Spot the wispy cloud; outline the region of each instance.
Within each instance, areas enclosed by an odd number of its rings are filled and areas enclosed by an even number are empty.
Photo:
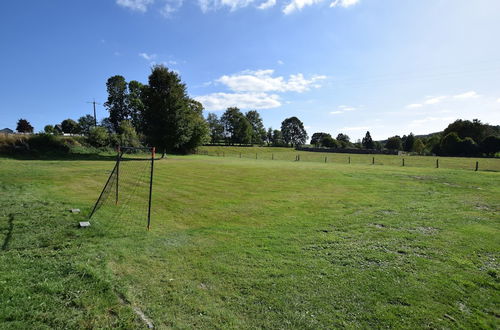
[[[229,8],[230,11],[234,11],[238,9],[246,7],[255,1],[253,0],[198,0],[198,4],[203,13],[205,13],[223,8]]]
[[[148,61],[154,61],[152,60],[156,59],[157,55],[155,54],[139,53],[138,55],[144,59]]]
[[[116,3],[121,6],[132,10],[141,12],[145,12],[148,10],[148,6],[154,3],[154,0],[116,0]]]
[[[160,10],[160,13],[165,17],[171,17],[173,13],[177,11],[181,8],[183,4],[183,0],[166,0],[163,6]]]
[[[280,98],[277,94],[257,93],[213,93],[211,94],[195,97],[196,100],[202,103],[207,110],[223,110],[235,106],[244,109],[264,109],[275,108],[281,106]]]
[[[424,101],[424,103],[428,105],[437,104],[441,102],[448,97],[446,96],[439,96],[435,97],[431,97]]]
[[[333,111],[329,113],[335,115],[337,114],[341,114],[344,112],[342,111]]]
[[[464,93],[455,95],[454,96],[455,99],[464,99],[479,98],[480,96],[479,94],[474,91],[469,91]]]
[[[283,13],[287,15],[293,13],[293,12],[302,10],[305,6],[311,6],[323,2],[323,0],[293,0],[283,8]],[[330,5],[330,7],[341,7],[346,8],[358,4],[360,0],[334,0]]]
[[[410,104],[405,107],[408,108],[412,109],[416,108],[420,108],[424,106],[423,105],[418,103],[413,103],[415,104]]]
[[[268,0],[260,4],[257,8],[263,10],[270,8],[276,5],[276,0]]]

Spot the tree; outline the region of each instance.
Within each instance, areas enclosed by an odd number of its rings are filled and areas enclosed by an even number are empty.
[[[425,145],[424,144],[420,138],[416,138],[413,144],[413,151],[419,154],[421,154],[423,153],[425,149]]]
[[[385,148],[391,150],[402,150],[403,146],[402,145],[402,141],[401,137],[396,135],[397,136],[389,137],[385,145]]]
[[[321,141],[323,137],[328,136],[331,138],[331,135],[327,133],[319,132],[317,132],[313,134],[311,138],[310,144],[315,146],[318,147],[321,145]]]
[[[66,119],[61,122],[61,126],[63,133],[72,134],[77,134],[80,132],[80,128],[77,122],[71,119]]]
[[[16,128],[17,132],[22,133],[33,133],[34,128],[33,127],[26,119],[19,119],[17,123],[17,127]]]
[[[211,143],[215,144],[220,142],[224,137],[224,127],[223,125],[218,118],[216,114],[212,113],[209,113],[207,117],[207,122],[209,127],[210,133]]]
[[[252,127],[246,117],[242,114],[238,108],[234,107],[230,107],[225,111],[220,120],[223,125],[224,129],[224,135],[226,139],[226,143],[235,145],[233,144],[237,143],[248,144],[252,142]]]
[[[455,132],[459,138],[463,139],[467,137],[472,138],[475,142],[479,142],[483,140],[486,135],[488,130],[487,126],[489,125],[482,124],[480,120],[474,119],[472,122],[468,120],[457,120],[449,125],[443,132],[443,136],[445,136],[452,132]]]
[[[337,136],[336,140],[340,143],[341,147],[344,148],[349,147],[347,146],[351,145],[350,141],[350,137],[348,135],[341,133],[340,132]]]
[[[288,145],[290,144],[293,146],[299,146],[305,144],[308,138],[308,136],[303,124],[297,117],[291,117],[286,119],[282,122],[281,129],[281,134],[282,132],[284,142]]]
[[[107,118],[103,118],[100,123],[100,126],[105,128],[108,132],[109,133],[115,133],[116,131],[114,126],[111,121],[109,117],[105,117]]]
[[[251,143],[254,144],[262,145],[264,141],[266,138],[266,131],[263,124],[262,119],[259,113],[255,110],[251,110],[246,113],[245,116],[252,128],[252,134]]]
[[[413,146],[415,141],[415,136],[411,132],[404,140],[403,147],[404,151],[405,151],[409,152],[413,150]]]
[[[119,128],[118,141],[119,145],[121,146],[134,147],[138,147],[140,146],[140,142],[136,131],[131,122],[131,121],[127,120],[123,120],[120,124]]]
[[[58,124],[54,125],[54,134],[57,135],[62,135],[63,133],[62,127],[61,124]]]
[[[54,126],[52,125],[46,125],[44,128],[44,132],[47,134],[53,134],[55,133]]]
[[[86,140],[90,143],[89,144],[95,147],[103,147],[109,144],[109,134],[105,127],[97,126],[97,127],[93,127],[89,130],[89,134]]]
[[[284,146],[285,144],[283,140],[282,132],[281,131],[276,129],[277,130],[273,130],[272,143],[273,146]]]
[[[374,143],[372,139],[369,131],[367,131],[365,136],[362,140],[362,146],[366,149],[373,149],[374,147]]]
[[[441,141],[440,148],[440,150],[443,155],[457,155],[460,153],[461,141],[462,141],[456,132],[452,132],[445,135]]]
[[[460,155],[469,156],[473,156],[478,154],[479,150],[479,148],[475,141],[471,138],[467,137],[460,141],[460,149],[459,153]]]
[[[481,143],[481,151],[490,156],[494,156],[497,152],[500,152],[500,137],[494,136],[487,136]]]
[[[131,122],[133,126],[137,132],[142,132],[145,130],[144,123],[144,114],[145,106],[143,102],[143,95],[146,86],[141,83],[137,81],[130,81],[128,84],[128,93],[127,97],[128,113],[130,117]]]
[[[94,117],[91,115],[87,115],[80,117],[78,120],[78,124],[80,128],[81,133],[85,135],[88,135],[91,128],[95,126],[95,124]]]
[[[129,100],[127,84],[124,77],[119,75],[115,75],[108,79],[106,85],[108,94],[108,98],[104,105],[109,112],[109,119],[113,126],[115,131],[117,131],[119,127],[121,121],[129,119],[130,113],[128,106],[128,100]]]
[[[320,145],[327,148],[338,148],[340,144],[337,140],[333,139],[330,134],[326,134],[322,136],[320,140]]]
[[[268,146],[272,144],[273,142],[273,131],[272,127],[269,127],[266,134],[266,141],[268,145]]]
[[[186,153],[191,151],[205,141],[208,134],[208,127],[202,115],[203,107],[200,103],[189,98],[186,91],[186,87],[176,72],[168,70],[164,65],[158,65],[153,67],[149,79],[149,85],[143,90],[144,113],[145,135],[149,144],[164,152]]]

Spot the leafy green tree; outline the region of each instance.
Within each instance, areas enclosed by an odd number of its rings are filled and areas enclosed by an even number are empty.
[[[215,143],[214,144],[218,143],[224,139],[224,127],[220,120],[218,119],[217,115],[213,113],[209,113],[207,117],[207,122],[209,127],[210,133],[211,143]]]
[[[414,143],[412,151],[413,151],[419,154],[423,154],[423,153],[425,149],[425,145],[424,144],[420,138],[416,138]]]
[[[323,137],[328,136],[331,138],[331,135],[327,133],[321,132],[317,132],[313,134],[311,138],[310,144],[315,146],[317,147],[321,146],[321,141]]]
[[[346,148],[350,146],[351,145],[350,141],[350,137],[347,134],[339,133],[337,136],[336,140],[339,142],[342,148]]]
[[[105,117],[107,118],[103,118],[100,123],[100,126],[105,128],[108,132],[109,133],[115,133],[116,131],[114,126],[111,121],[109,117]]]
[[[109,119],[112,124],[115,131],[117,131],[119,127],[121,121],[129,119],[130,115],[128,104],[129,97],[128,94],[128,87],[124,77],[119,75],[115,75],[108,79],[106,85],[108,94],[108,98],[104,105],[109,112]]]
[[[480,120],[474,119],[472,122],[468,120],[457,120],[449,125],[443,132],[443,136],[445,136],[452,132],[455,132],[459,138],[463,139],[467,137],[472,138],[475,142],[479,142],[483,140],[486,135],[488,131],[488,125],[482,124]]]
[[[26,119],[22,119],[22,118],[18,120],[16,130],[20,133],[33,133],[34,128],[33,127]]]
[[[479,147],[473,139],[469,137],[465,137],[460,143],[460,147],[459,155],[469,156],[473,156],[478,154],[479,150]]]
[[[374,148],[379,151],[383,149],[383,147],[382,143],[378,141],[374,141]]]
[[[251,143],[252,139],[252,127],[248,120],[241,112],[238,108],[234,107],[229,107],[224,113],[221,117],[221,122],[224,127],[224,133],[226,140],[228,144],[233,144],[238,143],[247,144]]]
[[[374,142],[371,136],[369,131],[367,131],[364,138],[362,140],[362,146],[366,149],[373,149],[374,147]]]
[[[93,127],[89,130],[89,134],[87,138],[88,143],[93,146],[96,147],[104,147],[108,145],[110,136],[106,128],[99,126],[95,127]]]
[[[272,127],[269,127],[266,134],[266,141],[268,145],[268,146],[272,144],[273,142],[273,131]]]
[[[324,134],[320,139],[320,145],[327,148],[338,148],[340,145],[340,143],[336,140],[332,138],[330,134]]]
[[[52,125],[46,125],[44,128],[44,132],[47,134],[53,134],[55,133],[54,126]]]
[[[262,145],[266,138],[266,131],[264,127],[262,119],[259,113],[255,110],[251,110],[246,113],[245,116],[250,124],[251,124],[252,130],[252,134],[251,143],[254,144]]]
[[[124,120],[120,123],[119,127],[118,142],[120,146],[134,147],[138,147],[141,145],[139,139],[139,138],[135,129],[130,120]]]
[[[88,135],[91,128],[95,126],[95,121],[93,116],[91,115],[87,115],[80,117],[78,120],[78,124],[80,128],[81,133],[85,135]]]
[[[402,150],[403,148],[402,141],[401,137],[396,135],[397,136],[389,137],[385,145],[385,148],[391,150]]]
[[[460,153],[461,145],[462,140],[460,138],[456,132],[451,132],[444,136],[441,142],[440,146],[440,150],[443,155],[457,155]]]
[[[409,152],[413,150],[413,146],[415,141],[415,137],[412,132],[406,137],[406,139],[404,139],[403,146],[404,151],[405,151]]]
[[[500,137],[496,136],[487,136],[481,143],[480,148],[481,146],[481,151],[490,156],[494,156],[496,153],[500,152]]]
[[[293,146],[299,146],[305,144],[308,138],[308,136],[303,124],[297,117],[291,117],[286,119],[282,122],[281,129],[281,134],[282,132],[284,142],[288,145],[290,144]]]
[[[149,144],[156,147],[164,152],[186,153],[191,151],[203,142],[208,134],[208,127],[202,115],[203,108],[201,104],[189,98],[186,91],[186,87],[176,72],[168,70],[164,65],[158,65],[153,67],[149,79],[149,83],[148,87],[144,89],[143,101],[145,106],[144,114],[145,134]]]
[[[75,121],[71,119],[66,119],[61,122],[61,126],[63,133],[72,134],[76,134],[80,133],[80,128],[79,124]]]
[[[128,113],[130,117],[131,122],[137,132],[142,132],[145,130],[144,123],[144,116],[145,106],[143,102],[143,94],[146,88],[146,86],[141,83],[137,81],[130,81],[128,84],[128,93],[127,98]]]
[[[285,144],[282,133],[280,130],[275,129],[274,131],[273,129],[272,144],[272,145],[277,147],[280,146],[284,146]]]

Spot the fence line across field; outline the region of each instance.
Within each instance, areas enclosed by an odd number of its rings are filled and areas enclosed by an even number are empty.
[[[409,156],[403,157],[392,155],[379,155],[377,156],[360,154],[352,155],[330,153],[327,155],[319,153],[293,152],[265,152],[261,153],[249,152],[238,152],[200,150],[195,153],[202,155],[220,157],[228,157],[244,159],[263,160],[296,161],[315,162],[345,164],[374,165],[383,165],[409,167],[421,167],[451,169],[459,169],[477,171],[500,171],[500,159],[490,158],[484,158],[483,162],[473,158],[469,159],[450,157],[414,156]],[[490,163],[497,162],[492,166]]]

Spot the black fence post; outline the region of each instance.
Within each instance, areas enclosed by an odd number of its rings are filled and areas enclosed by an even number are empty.
[[[402,165],[404,168],[405,164],[405,160],[406,159],[402,158]]]
[[[480,162],[476,161],[475,171],[478,171],[479,163]]]
[[[439,168],[439,159],[436,159],[436,168]]]
[[[348,160],[348,164],[352,163],[351,162],[351,158],[349,155]]]
[[[375,163],[375,157],[372,157],[372,165],[376,164]]]

